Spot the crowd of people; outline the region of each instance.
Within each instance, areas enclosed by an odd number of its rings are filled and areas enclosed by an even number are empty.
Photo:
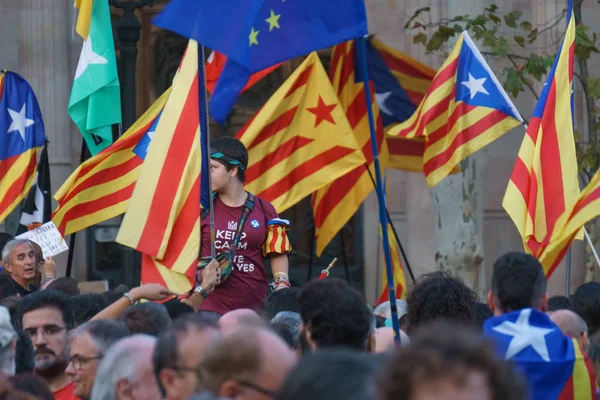
[[[202,285],[208,295],[195,299],[178,297],[157,283],[129,289],[125,287],[99,294],[83,294],[74,279],[54,276],[56,267],[51,259],[43,260],[33,242],[13,238],[3,245],[0,304],[0,397],[15,399],[140,399],[246,399],[315,400],[324,399],[439,400],[470,399],[537,399],[570,398],[565,393],[584,393],[586,398],[596,398],[596,372],[600,372],[600,283],[585,283],[571,297],[557,296],[547,299],[544,271],[536,258],[522,253],[507,253],[495,262],[487,303],[481,303],[473,291],[452,275],[442,271],[424,275],[410,290],[406,301],[399,300],[397,314],[401,328],[399,343],[395,343],[389,301],[374,308],[367,304],[362,294],[338,278],[311,281],[303,287],[283,287],[271,293],[260,307],[233,309],[221,315],[201,308],[202,301],[211,296],[219,281],[218,263],[210,262],[202,272]]]
[[[202,215],[202,257],[195,286],[186,296],[177,295],[158,283],[129,288],[122,285],[105,293],[82,293],[75,278],[56,276],[56,263],[34,242],[0,234],[1,263],[0,284],[0,399],[167,400],[267,399],[290,400],[505,400],[596,399],[596,376],[600,369],[600,283],[585,283],[570,298],[558,296],[547,298],[545,274],[537,258],[521,253],[506,253],[494,263],[490,293],[485,303],[460,280],[444,270],[425,275],[409,289],[407,300],[399,300],[395,311],[389,302],[372,307],[360,292],[341,279],[327,278],[310,282],[301,288],[292,286],[288,276],[289,222],[280,219],[271,204],[247,192],[243,186],[248,159],[246,148],[236,139],[222,138],[211,143],[211,163],[217,258],[212,260],[207,213]],[[270,258],[272,285],[263,265]],[[397,318],[401,330],[396,338],[392,318]]]

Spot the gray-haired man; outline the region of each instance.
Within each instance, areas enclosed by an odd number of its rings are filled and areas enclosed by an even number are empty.
[[[96,372],[100,361],[112,345],[121,339],[129,335],[129,331],[123,323],[112,320],[96,320],[81,325],[70,333],[70,361],[65,373],[72,378],[75,396],[81,399],[86,400],[91,397],[91,393],[94,383]]]
[[[35,279],[37,265],[33,245],[28,240],[22,239],[13,239],[6,243],[2,251],[2,261],[4,269],[8,272],[9,276],[1,276],[0,280],[5,281],[0,283],[2,290],[0,294],[0,299],[14,295],[22,297],[36,290],[32,285]]]

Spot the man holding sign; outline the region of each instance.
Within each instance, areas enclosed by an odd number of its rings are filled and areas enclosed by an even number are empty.
[[[0,298],[16,295],[22,297],[38,289],[33,284],[36,277],[37,265],[34,248],[29,240],[21,239],[13,239],[6,244],[2,252],[2,259],[4,268],[8,273],[8,275],[0,276]]]

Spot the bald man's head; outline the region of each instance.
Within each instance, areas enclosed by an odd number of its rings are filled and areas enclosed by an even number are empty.
[[[584,337],[587,339],[587,334],[588,328],[586,323],[579,315],[572,311],[568,310],[557,310],[548,314],[550,318],[560,329],[566,335],[579,340]]]
[[[393,328],[389,327],[381,327],[376,330],[376,342],[375,353],[382,353],[395,350],[394,333]],[[410,345],[410,340],[407,334],[400,329],[401,348]]]
[[[259,316],[253,310],[247,309],[238,309],[229,312],[223,315],[218,321],[219,327],[222,333],[225,334],[240,326],[252,326],[256,327],[262,325],[263,322]]]

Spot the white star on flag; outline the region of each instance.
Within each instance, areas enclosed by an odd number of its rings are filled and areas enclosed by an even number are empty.
[[[376,102],[378,106],[380,111],[387,115],[393,115],[393,113],[385,104],[387,100],[392,94],[392,92],[386,92],[384,93],[377,93],[375,94]]]
[[[485,77],[479,79],[475,79],[469,71],[469,77],[468,81],[463,81],[461,84],[468,88],[470,92],[470,98],[472,99],[479,93],[483,93],[489,95],[488,91],[483,86],[487,78]]]
[[[12,120],[12,122],[8,129],[7,134],[13,131],[17,131],[25,142],[25,132],[26,128],[34,124],[34,120],[26,118],[26,105],[25,102],[19,112],[9,109],[8,110],[10,116]]]
[[[525,309],[521,311],[516,322],[506,321],[492,329],[504,335],[513,337],[509,344],[505,358],[509,359],[528,347],[531,346],[545,362],[550,362],[550,358],[545,338],[545,336],[555,329],[540,328],[529,325],[529,320],[531,313],[531,309]]]
[[[146,155],[148,151],[155,132],[155,130],[150,131],[150,129],[147,133],[148,136],[150,140],[148,141],[145,151]]]
[[[92,48],[92,39],[91,35],[85,40],[83,44],[81,53],[77,67],[75,75],[75,79],[78,79],[85,71],[90,64],[107,64],[108,62],[106,58],[94,52]]]

